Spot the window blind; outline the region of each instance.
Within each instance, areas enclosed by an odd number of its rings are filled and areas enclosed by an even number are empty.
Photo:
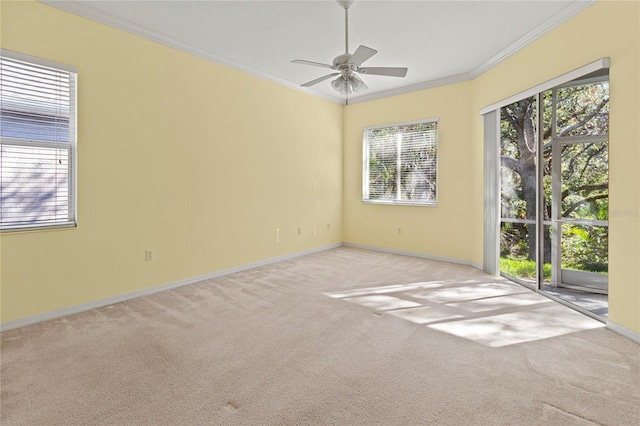
[[[369,128],[364,131],[365,170],[363,195],[363,201],[402,204],[436,204],[437,197],[437,120],[421,122]]]
[[[75,118],[75,73],[9,57],[3,52],[0,61],[0,225],[2,230],[57,226],[70,226],[75,224],[74,180]]]

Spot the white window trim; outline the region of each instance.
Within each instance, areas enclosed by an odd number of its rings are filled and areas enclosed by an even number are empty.
[[[383,125],[369,126],[363,128],[363,163],[362,196],[362,202],[366,204],[391,205],[417,206],[426,207],[437,207],[438,203],[439,189],[438,191],[439,173],[439,125],[436,134],[437,153],[436,160],[436,193],[435,200],[431,202],[424,202],[393,200],[372,200],[368,199],[369,193],[368,176],[369,178],[369,163],[368,159],[369,153],[369,143],[365,133],[369,130],[392,127],[405,126],[426,123],[439,123],[439,117],[432,117],[426,119],[392,123]]]
[[[46,67],[58,69],[64,71],[71,73],[77,74],[77,69],[71,66],[48,60],[36,57],[31,56],[17,52],[5,49],[0,49],[0,55],[16,60],[20,61],[29,62],[38,65]]]
[[[78,76],[77,69],[68,65],[4,49],[0,49],[0,56],[37,65],[56,69],[68,72],[72,74],[74,82],[70,96],[73,100],[70,106],[69,122],[70,130],[70,143],[64,143],[49,141],[19,139],[8,137],[2,137],[3,143],[8,142],[12,145],[44,147],[47,148],[60,148],[69,150],[69,186],[71,194],[69,200],[69,221],[61,221],[54,224],[42,224],[7,226],[0,229],[0,233],[4,233],[37,230],[45,230],[67,228],[75,228],[78,222],[77,201],[77,98]]]

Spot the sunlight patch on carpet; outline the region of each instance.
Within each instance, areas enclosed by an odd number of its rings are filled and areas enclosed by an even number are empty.
[[[420,307],[418,308],[404,309],[391,312],[387,314],[418,324],[426,324],[446,320],[450,320],[459,318],[463,318],[463,315],[455,314],[441,310],[436,309],[429,307]]]
[[[493,347],[497,347],[549,338],[586,330],[604,327],[602,323],[562,306],[556,306],[536,310],[489,316],[480,318],[427,325],[433,329]]]
[[[550,338],[580,331],[603,327],[602,323],[555,302],[530,290],[512,283],[489,280],[437,281],[378,286],[322,294],[328,297],[347,301],[373,310],[375,314],[384,316],[388,315],[491,347],[498,347]]]
[[[408,291],[423,288],[437,288],[442,287],[448,283],[447,281],[433,281],[431,282],[422,282],[406,284],[381,286],[357,289],[343,292],[323,293],[326,296],[333,298],[341,298],[361,296],[373,294],[379,294],[394,293],[404,291]]]
[[[500,309],[532,305],[542,303],[550,304],[554,303],[550,299],[535,293],[531,292],[521,294],[487,298],[475,300],[451,303],[446,303],[447,306],[463,309],[470,312],[482,312]]]
[[[507,295],[512,294],[524,293],[529,291],[523,288],[518,288],[512,285],[508,285],[496,283],[486,283],[476,285],[441,288],[443,289],[426,290],[422,292],[412,292],[410,297],[424,299],[432,302],[443,303],[470,300]]]
[[[343,299],[363,306],[377,310],[388,310],[406,308],[421,306],[421,304],[389,296],[374,295],[370,296],[363,296]]]

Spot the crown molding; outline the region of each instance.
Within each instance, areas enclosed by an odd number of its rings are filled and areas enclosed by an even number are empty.
[[[471,79],[474,79],[522,49],[545,34],[556,28],[568,20],[597,2],[597,0],[585,0],[571,3],[565,7],[557,14],[553,18],[548,20],[506,48],[490,59],[469,72]]]
[[[282,85],[295,90],[331,101],[335,103],[344,104],[342,97],[324,94],[290,82],[242,63],[230,60],[226,58],[206,52],[189,44],[177,40],[160,32],[135,24],[127,20],[97,9],[84,2],[64,2],[64,8],[57,4],[56,0],[37,0],[39,2],[61,10],[96,22],[100,24],[115,28],[180,51],[241,72]]]
[[[338,95],[331,95],[300,86],[273,75],[236,61],[206,52],[189,44],[177,40],[160,32],[135,24],[127,20],[99,10],[85,2],[76,2],[68,1],[64,2],[64,7],[54,0],[38,0],[39,2],[64,11],[78,15],[85,18],[144,38],[232,69],[314,96],[336,103],[350,105],[415,92],[474,79],[506,59],[543,35],[552,30],[598,1],[596,0],[576,1],[566,6],[556,15],[487,61],[468,72],[393,89],[375,92],[346,100]]]
[[[434,88],[471,80],[472,79],[468,73],[459,74],[451,76],[415,84],[388,90],[376,92],[360,96],[359,97],[347,100],[349,105],[395,96],[411,93]]]

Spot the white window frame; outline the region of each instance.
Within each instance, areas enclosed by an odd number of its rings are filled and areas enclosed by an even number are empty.
[[[438,195],[439,191],[438,184],[439,164],[438,166],[439,138],[439,117],[434,117],[427,119],[373,126],[363,128],[363,166],[362,197],[363,203],[390,205],[423,206],[435,207],[438,203]],[[435,135],[436,153],[435,165],[436,170],[435,185],[435,199],[431,201],[402,200],[397,198],[392,200],[369,199],[369,161],[370,149],[368,138],[368,131],[374,129],[391,128],[419,124],[425,124],[428,123],[436,123]],[[400,163],[401,156],[398,154],[398,162]],[[402,178],[399,173],[398,179]],[[401,150],[400,146],[397,148]]]
[[[68,142],[52,141],[10,137],[0,137],[0,145],[60,149],[68,152],[68,212],[65,219],[55,219],[45,222],[30,224],[0,225],[0,232],[6,232],[45,229],[77,227],[77,72],[75,68],[66,65],[4,49],[0,49],[0,56],[10,59],[69,73],[71,83],[70,88],[70,97],[69,126]]]

